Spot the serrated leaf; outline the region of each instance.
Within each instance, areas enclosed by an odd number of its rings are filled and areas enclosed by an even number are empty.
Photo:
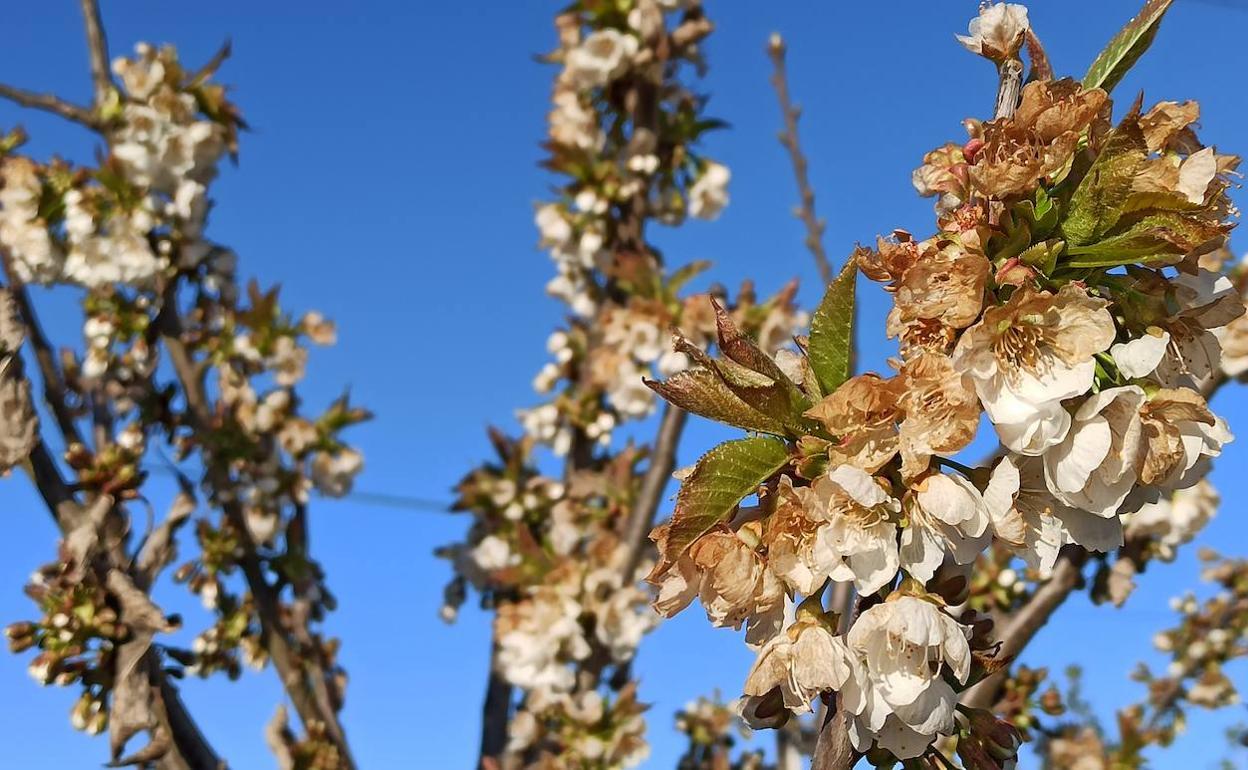
[[[646,381],[646,385],[671,404],[703,417],[746,430],[781,435],[787,434],[784,425],[750,406],[733,392],[718,373],[707,368],[697,367],[678,373],[662,382]]]
[[[759,486],[788,463],[789,455],[785,442],[763,437],[753,437],[724,442],[702,456],[691,473],[682,483],[671,520],[662,526],[664,535],[658,538],[661,550],[659,562],[649,577],[655,581],[684,553],[693,542],[721,522],[727,521],[743,499],[756,492]]]
[[[1085,88],[1102,88],[1108,92],[1121,81],[1130,69],[1149,47],[1156,34],[1163,17],[1172,4],[1174,0],[1148,0],[1137,15],[1120,30],[1093,62],[1082,82]]]
[[[1113,131],[1107,139],[1104,147],[1072,195],[1061,229],[1070,245],[1080,246],[1094,242],[1110,230],[1122,215],[1136,175],[1147,159],[1147,146],[1138,122],[1138,110],[1132,110]]]
[[[851,376],[853,353],[853,329],[857,267],[855,260],[851,257],[827,289],[812,319],[808,350],[809,362],[823,393],[831,393]]]
[[[1138,263],[1155,266],[1175,264],[1192,251],[1226,235],[1228,226],[1185,212],[1158,210],[1136,212],[1119,227],[1120,232],[1110,234],[1095,243],[1068,248],[1069,259],[1063,261],[1063,266],[1080,268],[1107,267]]]

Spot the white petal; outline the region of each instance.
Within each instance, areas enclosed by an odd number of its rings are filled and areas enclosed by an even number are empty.
[[[1160,337],[1147,333],[1136,339],[1125,343],[1118,343],[1111,346],[1110,353],[1120,372],[1128,378],[1144,378],[1155,370],[1165,354],[1170,341],[1169,332],[1162,331]]]

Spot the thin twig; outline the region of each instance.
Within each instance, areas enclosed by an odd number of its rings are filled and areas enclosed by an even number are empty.
[[[77,123],[93,130],[97,130],[101,124],[89,109],[71,103],[52,94],[41,94],[4,84],[0,84],[0,97],[25,107],[52,113],[72,122]]]
[[[97,108],[105,103],[113,86],[110,73],[108,46],[101,18],[98,0],[81,0],[81,5],[87,41],[92,79],[94,87],[94,104]]]
[[[771,82],[777,95],[784,122],[784,129],[779,135],[779,140],[789,153],[800,198],[800,205],[794,212],[806,227],[805,244],[813,256],[822,281],[826,285],[832,282],[834,275],[824,247],[822,238],[827,222],[818,218],[815,211],[815,194],[809,180],[807,159],[801,150],[798,131],[800,108],[792,104],[787,83],[786,57],[786,46],[779,34],[773,34],[767,48],[773,67]]]

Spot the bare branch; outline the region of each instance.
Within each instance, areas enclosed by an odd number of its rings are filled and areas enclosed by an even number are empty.
[[[81,0],[81,8],[84,20],[94,92],[94,104],[97,108],[104,103],[113,87],[110,70],[108,47],[99,9],[98,0]]]
[[[51,113],[94,130],[98,130],[101,124],[91,110],[71,103],[52,94],[41,94],[0,83],[0,96],[21,106]]]
[[[822,238],[827,223],[818,218],[815,211],[815,194],[809,180],[807,160],[800,147],[798,128],[800,108],[792,104],[788,88],[785,59],[786,47],[781,37],[773,33],[767,49],[773,64],[772,85],[776,92],[784,122],[784,129],[779,135],[779,140],[789,153],[801,203],[795,212],[806,228],[805,244],[814,257],[821,279],[825,285],[830,284],[834,278],[833,271],[824,248]]]
[[[675,467],[677,447],[687,420],[687,411],[668,403],[665,408],[651,454],[649,466],[643,478],[637,499],[626,523],[623,540],[630,550],[623,572],[624,581],[630,581],[645,552],[648,534],[651,528],[665,488]]]

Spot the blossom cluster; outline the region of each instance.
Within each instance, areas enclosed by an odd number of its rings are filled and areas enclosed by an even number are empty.
[[[269,643],[277,636],[310,672],[320,668],[340,706],[342,673],[335,663],[336,641],[323,639],[314,626],[334,604],[319,566],[306,551],[306,511],[312,489],[334,498],[346,494],[362,467],[362,455],[342,440],[340,433],[370,415],[343,397],[317,416],[304,411],[296,387],[304,376],[309,344],[334,344],[334,325],[315,312],[295,317],[282,309],[276,291],[237,282],[235,254],[208,237],[209,188],[224,157],[235,152],[243,118],[214,78],[225,52],[199,71],[184,69],[174,48],[139,44],[133,57],[118,58],[86,121],[103,141],[97,165],[77,167],[60,160],[41,162],[20,154],[20,134],[5,141],[0,159],[0,240],[11,291],[4,294],[4,330],[13,321],[15,302],[32,318],[36,317],[27,283],[68,286],[83,302],[82,353],[66,348],[58,363],[50,350],[36,351],[56,422],[74,497],[83,497],[81,520],[57,511],[66,539],[57,560],[39,572],[29,588],[43,618],[9,627],[12,648],[39,648],[31,670],[41,682],[82,685],[84,694],[73,712],[74,725],[97,733],[115,719],[148,719],[133,697],[113,697],[136,676],[148,693],[147,665],[138,666],[121,651],[136,643],[172,669],[207,676],[219,670],[237,677],[240,659],[258,668],[271,662]],[[177,557],[177,534],[198,509],[201,492],[209,507],[194,519],[194,548],[174,575],[199,597],[214,619],[185,650],[153,639],[174,629],[147,596],[157,574]],[[131,546],[111,533],[137,531],[127,507],[155,496],[145,485],[156,452],[181,485],[164,520]],[[139,728],[115,724],[114,760]],[[166,731],[154,714],[142,730]]]
[[[1115,123],[1108,91],[1097,84],[1039,75],[992,121],[966,120],[969,139],[931,151],[913,177],[920,194],[938,196],[936,234],[921,240],[902,230],[856,251],[817,309],[801,355],[772,356],[747,339],[724,312],[717,318],[721,359],[699,356],[696,367],[655,388],[675,404],[759,435],[719,445],[683,474],[673,518],[653,532],[661,557],[650,579],[660,588],[656,608],[670,616],[698,597],[714,625],[741,628],[758,656],[746,680],[744,714],[756,724],[775,726],[829,692],[847,715],[854,748],[911,760],[930,752],[937,736],[953,736],[963,760],[984,768],[1011,757],[1020,739],[1012,727],[958,705],[958,694],[993,668],[988,620],[960,606],[980,555],[991,547],[1007,550],[1044,577],[1067,545],[1102,554],[1124,545],[1124,526],[1154,535],[1164,550],[1188,540],[1210,512],[1209,492],[1198,484],[1232,435],[1205,397],[1223,375],[1222,341],[1245,312],[1240,292],[1216,262],[1237,213],[1226,194],[1238,159],[1201,144],[1193,128],[1200,111],[1194,103],[1133,104]],[[887,331],[901,343],[893,375],[848,375],[854,277],[860,271],[892,295]],[[1025,8],[985,6],[964,44],[993,60],[1016,55],[1028,33]],[[985,415],[1000,442],[1001,454],[990,467],[970,468],[951,457],[971,444]],[[826,585],[849,582],[862,598],[846,634],[821,602]],[[758,506],[739,505],[756,493]]]
[[[652,450],[618,443],[622,426],[653,414],[656,401],[647,378],[681,372],[715,340],[717,302],[773,352],[786,344],[807,319],[794,307],[795,284],[762,299],[747,281],[731,300],[725,290],[688,297],[684,288],[708,266],[701,262],[670,271],[646,232],[649,224],[679,225],[690,216],[713,220],[728,203],[728,168],[700,155],[699,139],[718,123],[701,115],[705,100],[688,86],[687,71],[703,67],[701,40],[712,30],[698,2],[639,2],[573,5],[556,18],[560,46],[546,58],[559,67],[548,122],[546,167],[561,176],[556,199],[537,207],[538,240],[557,266],[547,291],[569,307],[568,323],[550,334],[546,347],[552,359],[537,375],[533,385],[546,401],[518,413],[524,436],[516,440],[492,433],[499,460],[471,471],[459,485],[457,508],[472,512],[473,523],[463,542],[440,549],[457,573],[446,589],[442,617],[452,619],[472,586],[496,612],[494,670],[521,691],[503,767],[617,767],[644,757],[641,724],[624,675],[642,637],[658,621],[638,580],[650,566],[627,534],[649,465],[659,461]],[[565,462],[562,477],[544,472],[544,448]],[[680,328],[693,347],[674,350],[668,342],[670,328]],[[594,714],[621,715],[586,720],[588,702]],[[604,724],[617,730],[608,741]]]

